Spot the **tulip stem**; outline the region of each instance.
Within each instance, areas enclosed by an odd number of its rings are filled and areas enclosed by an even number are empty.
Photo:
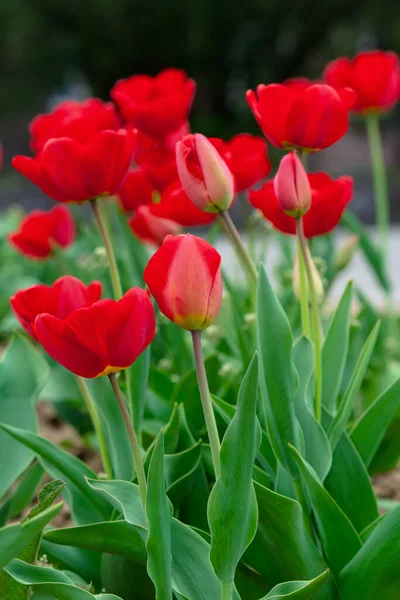
[[[318,422],[321,422],[322,400],[322,356],[321,354],[322,346],[318,307],[317,296],[312,271],[312,259],[308,248],[306,239],[304,235],[302,218],[296,219],[297,238],[303,259],[307,275],[311,307],[311,324],[312,340],[314,344],[315,358],[315,372],[314,376],[315,390],[314,405],[315,417]]]
[[[197,330],[191,332],[192,336],[194,356],[198,382],[202,405],[211,448],[213,462],[216,478],[220,475],[220,441],[214,413],[211,396],[210,394],[202,349],[201,332]]]
[[[228,581],[222,581],[221,584],[221,590],[222,594],[221,596],[221,600],[232,600],[234,582],[232,581],[226,582]]]
[[[106,224],[104,214],[102,208],[102,202],[97,198],[93,198],[91,202],[92,207],[97,226],[105,248],[107,256],[110,276],[115,300],[119,300],[123,297],[122,287],[117,264],[110,235]]]
[[[218,217],[220,223],[232,242],[241,261],[248,276],[252,283],[257,284],[258,278],[258,272],[242,240],[240,235],[229,214],[228,211],[222,211]]]
[[[311,331],[310,312],[308,288],[307,278],[307,274],[305,264],[301,247],[300,241],[298,239],[298,262],[300,285],[300,301],[303,335],[311,339]]]
[[[388,189],[382,142],[379,119],[378,115],[371,115],[366,120],[366,124],[370,150],[372,167],[376,215],[379,242],[385,267],[387,262],[389,223],[389,212]]]
[[[80,391],[93,425],[98,442],[104,470],[108,479],[113,479],[113,471],[107,445],[105,436],[95,402],[92,396],[85,380],[79,376],[75,376],[76,382]]]
[[[115,373],[108,374],[108,376],[121,412],[124,419],[126,428],[129,436],[133,455],[133,459],[139,486],[143,508],[145,511],[146,501],[146,495],[147,489],[146,478],[142,459],[140,446],[133,423],[124,398],[118,383]]]

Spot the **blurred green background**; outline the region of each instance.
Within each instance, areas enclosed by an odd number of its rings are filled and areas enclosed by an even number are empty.
[[[245,90],[259,83],[277,82],[296,74],[318,79],[326,62],[342,54],[352,55],[359,50],[378,48],[400,51],[400,12],[397,0],[323,0],[201,0],[0,0],[0,138],[4,144],[5,166],[0,185],[0,204],[23,201],[28,208],[43,201],[40,193],[12,172],[8,164],[14,154],[27,152],[27,125],[34,115],[49,109],[59,100],[69,97],[81,98],[92,94],[107,99],[110,88],[117,79],[141,72],[153,74],[168,66],[184,68],[199,84],[191,119],[193,129],[209,135],[224,137],[243,131],[258,132],[257,126],[244,98]],[[328,170],[332,175],[347,172],[359,179],[354,207],[369,222],[373,217],[368,168],[368,153],[362,124],[355,122],[345,140],[314,159],[311,168]],[[384,124],[385,150],[391,174],[392,204],[395,216],[400,197],[400,185],[398,171],[400,151],[399,109]]]

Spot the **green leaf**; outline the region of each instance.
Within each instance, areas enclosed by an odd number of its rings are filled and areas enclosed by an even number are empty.
[[[217,575],[221,581],[232,582],[234,578],[237,565],[245,550],[253,539],[257,529],[258,509],[252,479],[254,460],[260,444],[260,428],[256,414],[258,378],[258,358],[255,354],[248,368],[239,391],[236,412],[226,431],[221,447],[221,472],[210,495],[208,507],[208,517],[212,536],[211,549],[211,561]]]
[[[156,589],[156,600],[172,600],[172,583],[171,566],[172,562],[171,547],[171,535],[172,507],[165,490],[164,475],[164,436],[161,430],[156,443],[148,472],[148,483],[146,499],[146,514],[148,522],[148,536],[146,546],[148,557],[147,569]]]
[[[344,568],[340,575],[339,584],[341,600],[352,600],[360,598],[364,600],[397,600],[399,596],[400,584],[400,573],[399,569],[400,555],[400,507],[389,512],[380,522],[368,538],[361,549],[355,556]]]
[[[134,419],[135,427],[138,432],[141,432],[142,428],[145,404],[145,395],[148,385],[150,362],[150,347],[149,345],[136,360],[130,368],[126,372],[126,376],[130,378],[130,389],[132,404],[131,408]]]
[[[327,562],[334,576],[338,576],[341,570],[353,557],[357,553],[361,546],[360,538],[351,523],[330,495],[324,488],[308,465],[302,458],[296,449],[291,447],[292,452],[301,476],[303,483],[309,494],[311,503],[314,510],[315,519]]]
[[[19,482],[2,506],[0,510],[0,527],[5,525],[7,521],[19,515],[31,504],[44,473],[43,468],[38,461],[34,461],[23,474]]]
[[[371,267],[378,281],[386,291],[390,291],[390,285],[388,281],[383,259],[382,255],[379,250],[375,247],[371,241],[371,237],[369,233],[355,214],[348,209],[347,208],[341,219],[341,223],[349,230],[359,236],[359,244],[365,258]]]
[[[293,469],[293,463],[288,447],[288,443],[297,446],[295,432],[295,397],[297,385],[297,376],[292,357],[292,334],[287,317],[274,292],[263,266],[261,265],[257,290],[257,332],[260,361],[260,382],[262,395],[266,410],[270,440],[275,453],[278,459],[285,468],[289,470]]]
[[[96,478],[96,474],[80,460],[49,441],[31,432],[0,424],[0,428],[7,432],[10,436],[37,454],[45,469],[55,478],[63,478],[67,484],[65,492],[70,507],[77,522],[92,522],[101,521],[110,515],[109,506],[86,484],[85,477]]]
[[[354,405],[355,399],[359,391],[370,361],[371,356],[376,342],[380,325],[379,321],[372,330],[365,343],[358,359],[348,386],[344,396],[341,401],[337,412],[331,424],[328,432],[332,448],[334,449],[347,423]]]
[[[19,554],[42,530],[59,512],[62,506],[62,502],[52,507],[47,509],[40,514],[22,524],[22,523],[13,524],[0,529],[0,567],[4,566],[13,558]]]
[[[132,594],[132,590],[136,589],[140,590],[140,600],[154,600],[155,593],[154,586],[147,572],[146,566],[136,563],[123,557],[109,554],[102,554],[101,569],[101,584],[100,588],[105,589],[124,598],[130,598]]]
[[[330,444],[324,429],[317,421],[307,402],[307,390],[311,381],[314,370],[314,349],[313,345],[309,339],[303,336],[296,343],[293,350],[293,354],[296,367],[299,377],[299,386],[297,391],[295,405],[296,415],[301,427],[303,433],[304,441],[305,458],[314,469],[322,481],[331,468],[332,456]]]
[[[371,404],[354,425],[350,434],[351,439],[366,466],[369,466],[380,444],[400,405],[400,379],[399,379],[387,389]]]
[[[286,598],[289,600],[312,600],[315,598],[315,594],[325,585],[329,577],[329,571],[327,570],[317,577],[310,581],[296,581],[283,583],[276,586],[264,597],[260,600],[278,600]]]
[[[41,541],[39,556],[46,555],[49,563],[60,569],[65,569],[74,572],[80,576],[86,581],[92,581],[96,586],[100,586],[100,571],[101,555],[95,552],[84,550],[80,548],[57,545],[47,540],[43,539]]]
[[[326,569],[326,565],[312,540],[305,529],[303,519],[301,507],[298,502],[275,492],[255,483],[259,512],[259,521],[257,535],[246,552],[243,561],[255,570],[263,575],[270,585],[275,585],[286,579],[301,580],[312,579]],[[317,596],[318,600],[331,598],[330,594]]]
[[[190,491],[192,486],[196,470],[200,463],[201,455],[201,440],[192,447],[175,454],[165,456],[165,473],[167,488],[167,493],[173,505],[175,510],[179,509],[181,505]]]
[[[331,321],[322,350],[322,397],[324,406],[331,412],[336,412],[336,404],[345,365],[348,349],[353,285],[350,280],[343,294]]]
[[[37,427],[34,404],[47,379],[49,371],[47,364],[41,353],[27,340],[21,336],[15,336],[6,350],[0,365],[0,413],[2,422],[8,425],[16,426],[31,431],[36,431]],[[0,499],[9,488],[28,466],[34,457],[32,451],[9,437],[4,431],[0,431],[0,456],[7,456],[7,460],[2,461],[0,472]]]

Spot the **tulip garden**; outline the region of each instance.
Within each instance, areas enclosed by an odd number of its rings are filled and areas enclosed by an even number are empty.
[[[4,345],[0,373],[0,600],[313,600],[398,600],[400,596],[400,503],[376,496],[373,485],[375,475],[396,468],[400,455],[400,323],[388,271],[389,196],[380,125],[400,99],[400,61],[393,52],[372,51],[332,61],[316,83],[299,76],[278,84],[261,84],[243,98],[259,127],[259,136],[241,132],[228,141],[190,131],[190,112],[197,86],[184,71],[170,68],[153,77],[139,74],[115,83],[108,100],[63,101],[51,113],[37,115],[30,124],[30,156],[14,156],[13,168],[55,202],[53,208],[22,214],[13,208],[4,217],[0,245],[2,287],[0,325]],[[324,151],[345,136],[352,118],[363,124],[370,149],[377,236],[368,231],[350,208],[356,183],[350,176],[308,172],[310,155]],[[385,297],[385,306],[376,307],[359,291],[357,280],[349,281],[340,299],[331,297],[331,288],[358,251]],[[55,440],[43,430],[39,410],[44,405],[74,432],[96,460],[90,463],[65,440]],[[244,205],[248,219],[240,229],[231,218],[231,206]],[[264,256],[271,244],[279,249],[279,265],[272,270]],[[230,244],[236,256],[233,271],[220,248]],[[338,247],[335,230],[341,223],[348,239]],[[271,160],[271,146],[280,149],[280,161]]]

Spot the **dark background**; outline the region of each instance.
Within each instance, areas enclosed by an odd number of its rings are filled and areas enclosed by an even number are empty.
[[[378,48],[400,52],[400,9],[397,1],[315,0],[169,0],[0,0],[0,137],[4,146],[5,164],[0,183],[0,203],[21,202],[30,207],[41,201],[40,193],[13,172],[8,163],[14,154],[27,152],[27,125],[35,114],[51,108],[57,100],[72,96],[79,98],[94,95],[107,99],[111,87],[117,79],[141,72],[153,74],[168,66],[182,67],[198,82],[197,94],[191,118],[193,129],[212,136],[227,137],[242,131],[260,133],[244,98],[245,90],[260,83],[278,82],[299,74],[318,79],[326,62],[340,55],[351,55],[361,50]],[[355,208],[367,221],[373,218],[368,152],[363,123],[354,120],[349,133],[339,144],[313,158],[312,170],[327,170],[333,176],[348,172],[356,178]],[[386,158],[390,169],[391,202],[394,217],[400,204],[400,185],[398,169],[400,162],[399,108],[383,122]]]

